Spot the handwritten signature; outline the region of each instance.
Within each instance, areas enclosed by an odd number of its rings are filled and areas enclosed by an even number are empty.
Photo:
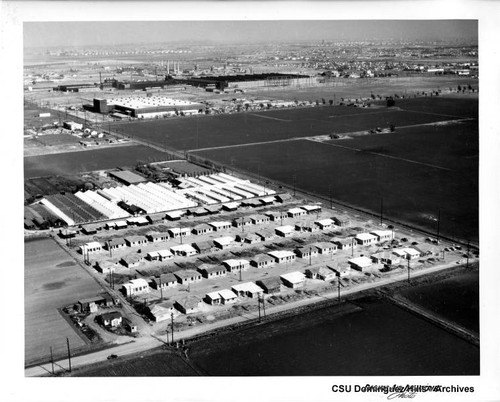
[[[398,392],[390,394],[387,397],[388,400],[390,400],[398,398],[404,398],[413,399],[416,395],[416,393],[414,392],[409,392],[405,391],[403,392]]]

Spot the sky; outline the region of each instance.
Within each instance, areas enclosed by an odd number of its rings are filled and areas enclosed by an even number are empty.
[[[24,22],[24,47],[81,46],[104,46],[130,44],[169,42],[204,42],[208,41],[220,43],[258,43],[278,41],[324,41],[399,40],[464,40],[477,42],[478,32],[477,20],[396,20],[306,21],[181,21],[143,22],[139,21],[87,22]]]

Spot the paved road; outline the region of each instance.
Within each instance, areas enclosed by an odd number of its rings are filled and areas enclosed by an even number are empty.
[[[162,345],[162,344],[170,342],[167,335],[158,336],[150,332],[136,339],[133,342],[114,347],[113,348],[72,358],[72,368],[80,367],[99,362],[105,361],[110,354],[115,354],[119,356],[123,356],[145,351]],[[195,327],[175,333],[175,340],[187,339],[200,334],[223,327],[240,323],[258,318],[258,312],[250,312],[228,319],[206,324],[202,326]],[[280,312],[312,304],[337,297],[337,291],[276,306],[269,306],[265,308],[268,314]],[[407,280],[407,272],[405,271],[389,278],[380,279],[373,282],[360,284],[348,289],[345,289],[341,292],[341,296],[349,295],[375,288],[399,281]],[[51,371],[51,363],[47,363],[39,366],[29,368],[25,370],[25,376],[30,377],[50,375]],[[444,265],[423,269],[414,272],[410,275],[413,278],[445,270],[457,266],[456,262]],[[59,371],[68,369],[68,359],[55,361],[55,371]]]

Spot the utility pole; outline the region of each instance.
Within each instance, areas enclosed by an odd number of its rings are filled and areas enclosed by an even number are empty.
[[[69,368],[69,372],[73,371],[72,370],[71,363],[71,355],[70,351],[69,338],[65,338],[67,339],[67,348],[68,354]]]
[[[351,254],[352,258],[354,255],[354,248],[355,240],[356,239],[352,238],[351,249],[352,253]]]
[[[259,295],[258,302],[258,308],[259,320],[259,324],[261,321],[261,317],[260,302],[260,297]]]
[[[310,248],[309,250],[309,266],[313,265],[312,264],[312,252]]]
[[[171,335],[172,341],[172,346],[174,343],[174,324],[173,313],[171,313],[171,331],[172,331]]]
[[[264,318],[266,318],[265,303],[265,299],[263,295],[261,296],[262,298],[263,314]]]
[[[341,299],[340,292],[341,283],[340,285],[340,271],[339,273],[337,283],[338,287],[337,285],[338,295],[338,301],[342,300]]]
[[[161,276],[159,282],[159,283],[161,295],[161,300],[163,300],[163,289],[161,280]]]
[[[241,283],[242,279],[242,270],[240,266],[239,273],[239,280]]]
[[[52,368],[52,372],[53,376],[55,374],[54,369],[54,363],[53,354],[52,347],[50,347],[51,364]]]

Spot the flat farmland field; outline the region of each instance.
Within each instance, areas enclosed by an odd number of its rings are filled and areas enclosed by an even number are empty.
[[[61,308],[74,303],[81,299],[96,296],[104,290],[81,267],[77,266],[74,260],[51,239],[44,239],[25,242],[25,364],[50,357],[50,347],[53,348],[54,356],[65,356],[67,349],[65,338],[69,338],[70,345],[72,350],[85,348],[87,343],[83,335],[78,334],[74,329],[61,315],[57,309]]]
[[[167,146],[177,149],[186,150],[255,143],[313,136],[369,130],[378,127],[387,127],[392,124],[396,126],[408,126],[464,118],[460,113],[454,113],[454,108],[443,105],[440,109],[449,113],[442,114],[416,110],[407,109],[379,107],[361,108],[342,106],[327,106],[304,108],[291,108],[259,112],[242,112],[236,114],[142,121],[116,124],[113,128],[117,132],[161,146]],[[431,106],[444,104],[439,97],[427,100]]]
[[[245,146],[232,148],[230,152],[226,149],[199,151],[194,154],[220,163],[267,177],[272,180],[323,196],[327,201],[331,194],[333,199],[379,214],[382,197],[385,216],[432,231],[436,231],[438,211],[441,211],[441,233],[472,240],[478,239],[478,138],[476,121],[459,124],[424,127],[398,130],[394,133],[359,137],[322,143],[308,140],[302,140]]]
[[[119,146],[100,149],[35,156],[27,157],[24,158],[24,171],[25,179],[53,175],[61,175],[74,174],[98,170],[111,169],[116,167],[129,166],[135,166],[138,161],[152,162],[155,161],[161,161],[165,159],[164,153],[145,146],[138,145],[136,146]]]

